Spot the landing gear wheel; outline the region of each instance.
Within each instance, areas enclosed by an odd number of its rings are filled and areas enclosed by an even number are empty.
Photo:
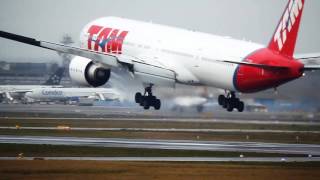
[[[144,105],[142,105],[145,110],[147,110],[151,107],[150,106],[149,102],[147,98],[144,98],[143,103],[142,104]]]
[[[160,110],[161,106],[161,102],[158,98],[157,100],[156,98],[154,106],[155,110]]]
[[[226,98],[224,101],[224,103],[222,105],[223,108],[226,109],[227,109],[227,107],[230,102],[230,100]]]
[[[226,99],[224,95],[220,95],[218,98],[218,102],[220,106],[223,106],[225,103]]]
[[[232,112],[234,108],[233,105],[234,104],[230,101],[229,101],[226,106],[226,108],[228,112]]]
[[[154,107],[155,110],[159,110],[161,107],[161,103],[160,99],[157,99],[157,97],[152,95],[152,85],[146,87],[143,95],[139,92],[138,91],[135,95],[135,102],[139,104],[141,106],[146,110],[150,109],[150,107]]]
[[[149,100],[150,105],[154,106],[156,102],[157,98],[155,96],[151,96],[148,98]]]
[[[140,98],[140,102],[137,103],[141,106],[143,106],[143,104],[146,98],[147,97],[143,96]]]
[[[240,112],[243,112],[244,110],[244,104],[240,99],[236,97],[235,92],[230,92],[226,95],[228,96],[220,95],[218,98],[218,104],[228,111],[228,112],[232,112],[235,108],[236,109]]]
[[[243,112],[244,110],[244,104],[241,100],[238,104],[237,108],[238,110],[238,112]]]
[[[136,103],[140,103],[142,100],[142,94],[139,92],[135,94],[135,101]]]

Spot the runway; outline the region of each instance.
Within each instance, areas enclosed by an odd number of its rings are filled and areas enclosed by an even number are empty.
[[[320,123],[318,114],[298,113],[256,113],[252,112],[236,113],[228,113],[224,111],[215,111],[203,113],[187,112],[173,112],[167,109],[163,109],[160,111],[145,111],[138,107],[121,107],[85,106],[61,105],[55,104],[51,105],[43,104],[31,104],[26,105],[22,104],[0,104],[0,116],[5,117],[22,116],[21,118],[26,117],[26,111],[30,118],[34,118],[40,115],[43,118],[49,117],[49,118],[53,117],[57,119],[61,118],[65,119],[69,118],[83,120],[94,120],[95,118],[101,120],[107,119],[128,120],[145,120],[152,121],[150,120],[161,121],[194,122],[198,121],[201,122],[227,122],[238,123],[271,124],[296,124],[301,125],[305,124],[310,125],[319,125]]]
[[[59,160],[88,161],[124,161],[147,162],[320,162],[320,157],[264,157],[251,157],[247,158],[245,157],[241,158],[239,157],[217,158],[206,157],[202,158],[194,157],[25,157],[21,158],[11,157],[0,157],[0,160]]]
[[[132,148],[153,149],[189,150],[210,151],[240,152],[272,153],[287,154],[294,154],[307,155],[320,156],[320,145],[302,144],[292,144],[270,143],[246,142],[239,142],[217,141],[203,141],[181,140],[161,140],[139,139],[103,138],[89,138],[67,137],[55,137],[33,136],[0,136],[0,143],[28,144],[38,144],[61,145],[81,146],[102,147]]]
[[[28,114],[47,114],[53,117],[57,117],[61,116],[66,117],[82,116],[111,117],[138,117],[139,115],[143,115],[143,111],[141,109],[124,107],[111,107],[89,106],[84,106],[64,105],[54,104],[50,105],[46,104],[0,104],[0,112],[4,114],[13,113],[15,114],[28,112]]]
[[[303,133],[316,134],[320,134],[320,131],[301,131],[279,130],[264,130],[236,129],[182,129],[172,128],[168,129],[148,128],[87,128],[75,127],[71,127],[65,126],[67,127],[18,127],[20,128],[14,127],[0,127],[0,129],[4,129],[13,130],[17,129],[22,130],[64,130],[85,131],[118,131],[139,132],[178,132],[199,133],[284,133],[282,134],[291,133]]]
[[[28,116],[20,117],[0,117],[0,119],[13,120],[58,120],[75,121],[73,120],[80,121],[110,121],[114,120],[119,121],[134,121],[157,122],[177,122],[182,123],[186,122],[207,123],[222,123],[245,124],[251,124],[268,125],[272,124],[277,125],[307,125],[311,126],[316,125],[320,125],[320,121],[307,121],[289,120],[291,121],[283,120],[258,120],[250,119],[246,120],[238,119],[226,119],[208,118],[210,119],[204,118],[179,118],[157,117],[146,117],[148,116],[140,117],[134,117],[136,116],[128,117],[122,117],[118,116],[110,117],[83,117],[75,115],[71,117],[59,117],[56,115],[52,115],[49,117],[32,117]]]

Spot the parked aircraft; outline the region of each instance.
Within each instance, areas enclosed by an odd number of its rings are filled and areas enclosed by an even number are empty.
[[[5,100],[12,101],[15,99],[19,99],[23,98],[26,93],[31,91],[33,89],[40,88],[63,87],[59,85],[62,78],[64,74],[65,70],[65,68],[63,67],[61,67],[57,69],[55,73],[52,74],[46,82],[41,85],[0,85],[0,91],[1,101]]]
[[[67,103],[68,102],[75,101],[79,101],[79,99],[86,98],[94,100],[104,100],[102,101],[111,100],[117,100],[122,101],[123,99],[120,94],[119,92],[114,89],[108,88],[38,88],[28,92],[27,92],[25,96],[32,101],[41,102],[54,102],[58,101]]]

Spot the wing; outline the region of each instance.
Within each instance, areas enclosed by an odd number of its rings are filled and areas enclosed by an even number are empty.
[[[80,48],[65,45],[44,41],[38,40],[31,38],[14,34],[8,32],[0,31],[0,37],[27,44],[47,49],[52,50],[63,53],[71,54],[73,55],[80,56],[95,60],[95,61],[100,62],[109,66],[118,66],[117,57],[111,54],[106,54],[92,51]]]
[[[59,52],[64,53],[80,56],[93,60],[94,62],[103,64],[109,67],[116,67],[125,66],[130,71],[137,77],[141,79],[143,82],[150,83],[158,85],[167,86],[174,86],[176,81],[176,75],[174,71],[154,62],[141,60],[141,59],[129,56],[98,52],[76,47],[45,41],[38,40],[28,37],[10,33],[8,32],[0,31],[0,37],[27,44],[51,50]]]

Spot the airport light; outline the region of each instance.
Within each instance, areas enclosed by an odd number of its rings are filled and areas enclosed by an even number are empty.
[[[24,158],[24,153],[19,153],[17,157],[18,160],[19,158],[19,160]]]
[[[70,128],[72,127],[64,125],[61,125],[57,126],[57,129],[60,130],[64,130],[68,131],[72,129]]]
[[[248,135],[246,135],[246,140],[250,140],[250,136]]]

